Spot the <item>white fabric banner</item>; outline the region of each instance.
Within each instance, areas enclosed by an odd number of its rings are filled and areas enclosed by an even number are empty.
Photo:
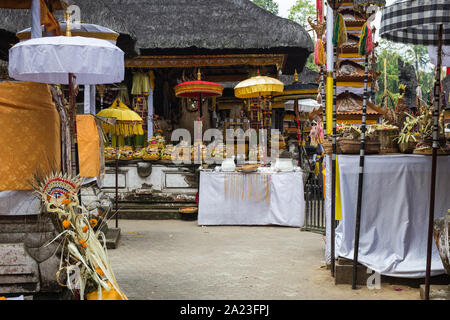
[[[450,67],[450,46],[443,46],[441,55],[442,61],[442,66],[445,66]],[[436,66],[437,64],[437,47],[435,46],[428,46],[428,53],[430,58],[430,62],[434,65]]]
[[[302,172],[282,172],[270,174],[270,201],[256,201],[247,199],[243,200],[246,196],[234,198],[230,197],[228,192],[225,191],[226,176],[259,175],[261,173],[251,173],[247,174],[239,173],[205,172],[201,172],[200,176],[198,225],[278,225],[296,227],[304,227],[305,207]],[[262,184],[261,186],[254,186],[255,190],[246,192],[251,193],[257,190],[257,194],[264,194],[267,188]],[[239,187],[232,187],[235,190]]]
[[[153,125],[153,117],[154,113],[153,100],[153,90],[154,89],[150,88],[148,97],[148,101],[147,106],[148,106],[147,123],[147,132],[148,132],[147,136],[147,140],[150,140],[152,137],[154,132]]]
[[[431,157],[419,155],[375,155],[365,157],[364,184],[362,199],[362,206],[359,259],[360,263],[383,275],[410,278],[421,278],[425,276],[429,207],[431,163]],[[353,259],[353,255],[359,164],[359,155],[339,155],[338,159],[340,178],[342,219],[336,230],[336,258],[340,256],[349,259]],[[435,219],[444,216],[450,207],[450,156],[438,156],[435,207]],[[431,276],[445,273],[438,251],[433,241],[433,252],[431,270]],[[329,230],[331,205],[326,204],[327,216],[327,255],[329,255],[330,229]],[[327,198],[330,202],[329,194],[327,190]],[[327,176],[331,173],[327,169]]]

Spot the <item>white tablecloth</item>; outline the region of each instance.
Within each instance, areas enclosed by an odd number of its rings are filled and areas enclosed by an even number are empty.
[[[259,201],[244,199],[249,196],[242,195],[235,197],[230,197],[229,191],[225,192],[226,180],[232,176],[237,177],[236,181],[241,181],[242,175],[247,175],[247,181],[250,181],[250,175],[262,175],[258,173],[245,174],[241,173],[201,172],[200,178],[199,199],[198,224],[201,225],[278,225],[296,227],[300,227],[304,225],[304,212],[305,208],[302,173],[300,172],[282,172],[270,174],[270,198],[257,200]],[[258,194],[266,194],[266,185],[260,185]]]
[[[431,170],[431,157],[418,155],[365,156],[364,187],[362,197],[362,207],[360,237],[359,262],[375,271],[388,276],[411,278],[420,278],[425,276]],[[359,156],[347,155],[338,155],[338,161],[340,177],[342,220],[336,230],[336,256],[353,259],[353,255],[359,164]],[[435,206],[435,219],[444,216],[450,207],[450,156],[439,156],[438,161]],[[327,200],[325,205],[327,221],[327,261],[330,261],[330,241],[331,179],[329,174],[331,169],[330,157],[327,157],[327,173],[326,192]],[[439,254],[433,241],[433,252],[431,270],[431,275],[444,274],[444,269]]]

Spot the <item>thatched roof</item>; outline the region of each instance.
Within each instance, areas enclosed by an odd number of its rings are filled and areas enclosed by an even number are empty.
[[[98,24],[109,28],[121,34],[118,41],[119,46],[129,47],[134,45],[131,40],[135,40],[135,53],[144,55],[161,54],[189,54],[189,50],[196,53],[208,51],[212,53],[232,51],[249,52],[259,52],[290,53],[287,64],[293,64],[299,71],[303,68],[306,57],[313,51],[313,43],[309,35],[302,26],[287,19],[279,17],[259,7],[249,0],[155,0],[151,1],[141,0],[74,0],[75,4],[81,8],[81,18],[83,22]],[[28,10],[18,10],[0,9],[0,28],[14,33],[30,26],[31,17]],[[63,21],[62,13],[57,11],[58,20]],[[129,48],[125,49],[128,56],[133,55]]]

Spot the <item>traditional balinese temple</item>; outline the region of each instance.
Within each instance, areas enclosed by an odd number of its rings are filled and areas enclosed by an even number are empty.
[[[148,125],[154,123],[153,131],[161,130],[168,144],[174,128],[185,128],[193,132],[193,121],[199,118],[192,105],[196,102],[176,97],[174,87],[183,81],[196,80],[200,70],[202,80],[216,82],[224,86],[222,97],[215,99],[205,99],[203,105],[203,130],[223,126],[227,119],[239,115],[242,102],[234,96],[234,84],[257,74],[278,78],[282,75],[293,75],[295,70],[301,73],[308,57],[313,51],[313,43],[307,31],[297,23],[277,16],[259,7],[249,0],[199,0],[193,1],[175,0],[140,1],[134,0],[75,0],[74,4],[80,8],[81,22],[103,26],[118,33],[117,44],[125,53],[126,78],[122,84],[81,88],[77,98],[78,112],[96,114],[102,109],[110,106],[116,97],[120,96],[121,100],[139,113]],[[198,186],[198,177],[195,165],[177,165],[160,161],[120,160],[118,178],[120,217],[146,219],[179,218],[179,208],[196,205],[195,198]],[[29,10],[0,9],[0,58],[5,71],[9,48],[19,41],[18,32],[31,26],[31,18]],[[21,271],[8,274],[18,285],[11,288],[0,280],[0,285],[12,292],[34,295],[42,289],[40,266],[30,257],[26,255]],[[107,162],[101,192],[114,199],[115,181],[115,165]],[[23,248],[23,234],[3,234],[0,230],[0,244],[8,243],[14,252],[17,246]],[[30,220],[8,216],[9,212],[0,212],[0,224],[19,224]],[[87,106],[84,93],[88,91],[96,95]],[[140,88],[137,74],[149,84]],[[54,12],[59,22],[65,21],[62,12]],[[82,199],[90,199],[91,194],[82,193]],[[58,286],[52,286],[47,293],[56,292]],[[148,134],[141,141],[144,145],[152,133]],[[47,279],[54,279],[54,273],[49,272]],[[95,33],[85,35],[96,37]],[[23,230],[23,225],[17,229]]]
[[[172,88],[181,81],[197,78],[198,67],[201,71],[202,80],[223,83],[226,87],[256,74],[259,69],[260,74],[277,78],[281,74],[294,74],[294,70],[302,71],[308,56],[313,50],[313,43],[305,29],[296,23],[272,14],[248,0],[220,0],[186,1],[176,0],[154,1],[98,1],[78,0],[73,3],[80,7],[81,21],[106,27],[120,33],[116,43],[126,54],[126,82],[130,96],[133,84],[133,73],[153,71],[152,88],[154,114],[158,115],[164,132],[177,127],[191,128],[195,115],[185,110],[187,101],[176,97]],[[30,26],[30,17],[27,10],[1,10],[0,32],[6,33],[5,43],[0,44],[1,48],[12,45],[15,33]],[[104,104],[112,102],[108,90],[104,94]],[[205,130],[213,125],[206,117],[203,126]],[[213,107],[205,102],[203,107],[205,112]],[[1,58],[6,59],[7,53],[6,49],[1,52]],[[62,13],[56,11],[56,16],[63,22]],[[95,110],[99,111],[102,106],[98,103]]]

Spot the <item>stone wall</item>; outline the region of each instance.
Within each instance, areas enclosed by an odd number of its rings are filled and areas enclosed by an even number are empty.
[[[36,215],[32,216],[10,216],[2,215],[0,218],[0,295],[20,295],[49,294],[62,293],[62,288],[56,283],[56,273],[58,269],[59,262],[56,244],[44,247],[48,240],[54,238],[57,234],[51,221],[47,218],[41,218]]]
[[[398,58],[398,70],[399,84],[404,84],[406,87],[404,98],[406,105],[411,109],[416,109],[416,89],[418,85],[417,81],[414,67],[410,64],[409,64]]]

